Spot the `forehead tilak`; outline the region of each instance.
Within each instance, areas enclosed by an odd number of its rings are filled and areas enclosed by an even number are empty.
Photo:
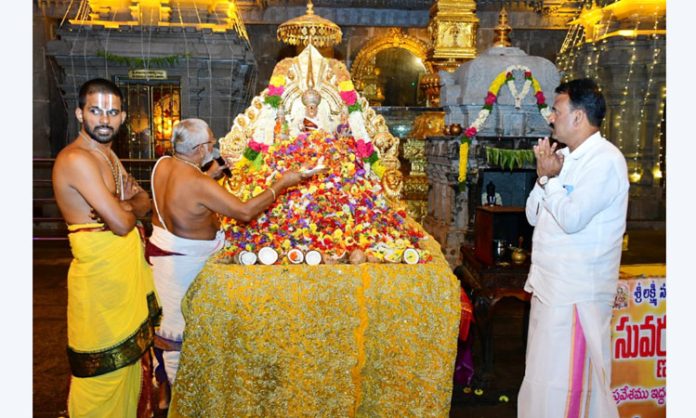
[[[87,95],[86,100],[86,106],[90,108],[95,107],[105,110],[110,110],[114,109],[121,110],[121,101],[119,97],[111,93],[98,92],[94,92]]]

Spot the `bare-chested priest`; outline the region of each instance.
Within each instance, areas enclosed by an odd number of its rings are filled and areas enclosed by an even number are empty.
[[[151,392],[141,387],[151,381],[148,352],[153,340],[153,325],[159,310],[155,294],[152,273],[144,258],[142,241],[136,223],[138,217],[146,216],[150,208],[149,196],[126,171],[110,146],[126,117],[122,107],[123,95],[116,85],[105,79],[94,79],[84,83],[79,92],[79,102],[75,115],[81,126],[78,137],[58,154],[52,173],[54,194],[59,208],[68,226],[68,236],[73,257],[68,274],[68,307],[67,311],[68,355],[71,372],[67,414],[72,417],[94,416],[133,417],[147,415],[150,401],[142,396]]]
[[[162,302],[163,315],[160,327],[156,332],[155,346],[164,350],[163,356],[168,379],[172,384],[176,377],[184,328],[184,319],[180,308],[182,297],[209,257],[224,246],[224,233],[220,230],[217,213],[247,223],[270,206],[284,190],[301,182],[307,176],[294,171],[288,171],[281,175],[276,182],[263,192],[250,200],[243,202],[227,191],[214,180],[216,170],[209,170],[209,175],[201,171],[201,166],[212,160],[215,139],[207,124],[199,119],[185,119],[174,127],[172,141],[175,155],[162,157],[156,164],[152,173],[152,192],[154,207],[152,216],[153,232],[146,251],[154,273],[155,285]],[[217,172],[222,170],[225,166],[217,166]]]

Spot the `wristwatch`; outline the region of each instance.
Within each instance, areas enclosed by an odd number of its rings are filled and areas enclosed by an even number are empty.
[[[548,183],[549,179],[549,177],[545,175],[544,175],[540,177],[539,176],[538,181],[539,185],[543,187]]]

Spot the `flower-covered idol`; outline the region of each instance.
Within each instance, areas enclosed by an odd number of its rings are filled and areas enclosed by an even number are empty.
[[[236,182],[225,184],[229,191],[245,201],[268,188],[277,174],[289,170],[300,170],[324,164],[325,170],[279,196],[274,204],[256,219],[244,225],[232,219],[222,219],[227,236],[227,255],[232,258],[241,251],[255,252],[264,247],[274,248],[280,255],[278,263],[291,262],[287,254],[293,254],[293,260],[299,260],[296,249],[304,252],[319,251],[325,263],[358,262],[403,262],[403,251],[410,248],[420,251],[420,263],[428,262],[433,257],[420,249],[419,242],[424,236],[422,230],[408,220],[405,210],[396,210],[387,204],[380,181],[365,170],[364,163],[377,154],[372,144],[361,140],[355,141],[352,136],[337,137],[320,129],[271,144],[264,154],[262,164],[256,170],[242,164],[234,167],[232,179]]]

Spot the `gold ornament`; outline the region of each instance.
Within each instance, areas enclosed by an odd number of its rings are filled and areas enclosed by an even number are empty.
[[[339,26],[331,21],[314,14],[312,0],[308,0],[307,11],[305,15],[291,19],[279,25],[277,32],[277,39],[284,43],[291,45],[300,45],[304,46],[311,44],[316,47],[329,47],[340,43],[342,38],[342,32]]]

